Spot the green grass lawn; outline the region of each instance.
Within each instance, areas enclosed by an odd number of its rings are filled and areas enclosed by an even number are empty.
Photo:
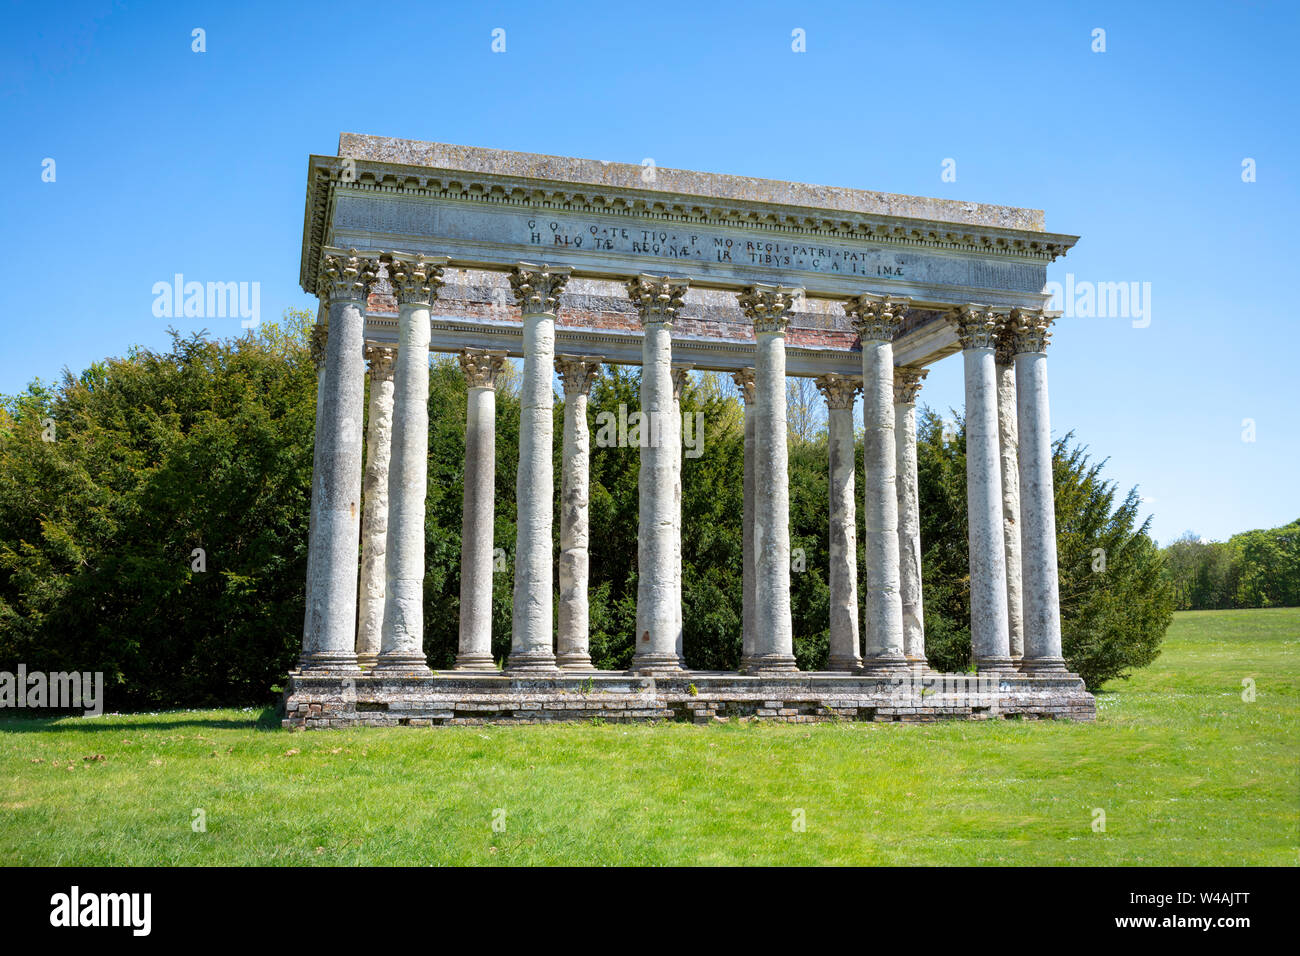
[[[761,723],[367,729],[287,734],[270,711],[202,711],[85,719],[0,720],[0,864],[1146,864],[1289,864],[1300,860],[1300,609],[1179,613],[1157,662],[1099,697],[1096,725],[1031,722],[785,725]],[[1243,678],[1255,680],[1255,700],[1243,701]],[[206,815],[206,832],[195,832],[195,810]],[[1094,830],[1094,811],[1105,813],[1105,832]]]

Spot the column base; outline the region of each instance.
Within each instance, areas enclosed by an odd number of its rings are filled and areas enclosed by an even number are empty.
[[[923,674],[929,671],[928,659],[921,657],[917,657],[907,656],[906,661],[907,667],[913,672],[919,674]]]
[[[663,654],[652,654],[648,653],[634,656],[628,667],[628,673],[650,676],[682,673],[684,669],[681,660],[675,653]]]
[[[489,654],[458,654],[452,670],[461,671],[497,671],[495,659]]]
[[[761,675],[798,673],[796,659],[791,655],[773,654],[755,656],[749,662],[745,669],[744,673],[757,676]]]
[[[423,655],[385,655],[381,654],[375,666],[371,669],[371,673],[380,676],[399,676],[403,677],[420,676],[432,676],[433,672],[429,667]]]
[[[1017,673],[1017,668],[1010,656],[994,656],[996,657],[977,658],[973,662],[978,673]]]
[[[910,673],[914,669],[909,661],[901,655],[896,655],[869,657],[863,659],[859,673],[865,676],[890,676]]]
[[[596,670],[588,654],[562,654],[556,656],[556,664],[560,669],[570,671],[592,671]]]
[[[334,653],[328,652],[322,652],[308,655],[304,654],[299,658],[299,669],[301,673],[315,675],[355,675],[361,672],[355,652]]]
[[[552,673],[558,669],[554,654],[546,651],[541,653],[511,653],[506,662],[504,672],[509,673]]]
[[[861,667],[861,659],[854,657],[831,657],[828,662],[827,671],[853,673]]]
[[[364,653],[359,653],[357,657],[358,664],[363,670],[372,669],[377,665],[379,659],[378,654]]]
[[[1019,671],[1028,674],[1066,674],[1070,673],[1064,659],[1060,657],[1026,658],[1021,659],[1019,666]]]

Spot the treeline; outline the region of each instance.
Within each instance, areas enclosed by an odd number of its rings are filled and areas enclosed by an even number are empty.
[[[1281,606],[1300,606],[1300,523],[1299,519],[1284,526],[1265,530],[1252,530],[1235,535],[1225,542],[1204,541],[1189,531],[1162,550],[1167,578],[1173,586],[1176,610],[1259,608]]]
[[[104,671],[110,708],[196,706],[269,701],[300,650],[315,403],[315,376],[306,347],[308,313],[294,313],[234,340],[176,336],[168,352],[137,351],[98,363],[52,388],[37,383],[0,404],[0,669]],[[1054,446],[1064,652],[1093,688],[1152,661],[1170,619],[1174,593],[1132,491],[1123,496],[1070,435]],[[684,390],[684,411],[703,415],[704,453],[683,463],[684,646],[690,668],[735,669],[741,650],[743,409],[727,377],[703,374]],[[926,627],[931,664],[945,671],[966,669],[970,656],[964,433],[959,416],[919,413],[918,438]],[[431,367],[429,483],[427,504],[426,651],[434,669],[451,665],[457,644],[466,388],[455,357],[435,356]],[[632,657],[637,583],[638,449],[596,446],[591,459],[591,652],[598,667],[624,668]],[[790,436],[793,641],[801,668],[822,668],[828,655],[828,481],[825,431],[813,421]],[[501,661],[509,650],[519,403],[509,375],[498,394],[495,546],[505,551],[504,572],[493,575],[493,652]],[[638,369],[607,366],[594,384],[588,414],[638,407]],[[556,400],[556,435],[561,433],[562,405]],[[864,487],[859,447],[857,488]]]

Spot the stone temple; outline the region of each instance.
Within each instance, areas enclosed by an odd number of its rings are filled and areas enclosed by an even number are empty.
[[[1046,232],[1042,211],[344,133],[336,156],[310,157],[300,283],[321,301],[312,347],[319,374],[303,650],[285,693],[285,726],[430,725],[501,721],[679,719],[703,722],[738,715],[797,721],[1007,717],[1093,719],[1096,703],[1062,658],[1047,379],[1046,268],[1078,238]],[[739,673],[684,669],[681,562],[682,384],[689,369],[730,373],[745,397],[743,657]],[[914,404],[929,365],[959,352],[965,376],[973,675],[939,675],[926,666],[918,508]],[[627,671],[596,671],[588,654],[588,567],[594,549],[588,534],[588,390],[601,363],[641,364],[640,407],[649,437],[640,441],[637,621],[634,656]],[[459,651],[452,671],[431,672],[422,647],[429,350],[458,354],[468,388]],[[828,403],[830,498],[830,658],[827,672],[800,672],[792,648],[785,388],[788,375],[813,377]],[[496,375],[508,357],[523,358],[511,649],[501,671],[491,655]],[[854,408],[862,394],[866,487],[854,489]],[[856,514],[860,493],[865,525],[864,620],[859,621]],[[562,455],[558,557],[554,546],[553,459]],[[553,435],[554,375],[564,394],[563,435]]]

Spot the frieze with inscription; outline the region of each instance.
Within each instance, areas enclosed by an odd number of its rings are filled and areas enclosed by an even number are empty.
[[[515,257],[616,269],[617,263],[627,262],[636,268],[731,280],[748,275],[784,276],[786,282],[799,281],[799,274],[868,282],[881,291],[892,286],[948,286],[1040,294],[1046,281],[1046,264],[1000,262],[985,258],[894,249],[878,242],[829,241],[764,235],[760,229],[728,228],[610,216],[561,214],[551,210],[500,208],[453,200],[429,201],[338,192],[334,218],[334,245],[384,247],[420,239],[437,241],[439,254],[506,261]]]

